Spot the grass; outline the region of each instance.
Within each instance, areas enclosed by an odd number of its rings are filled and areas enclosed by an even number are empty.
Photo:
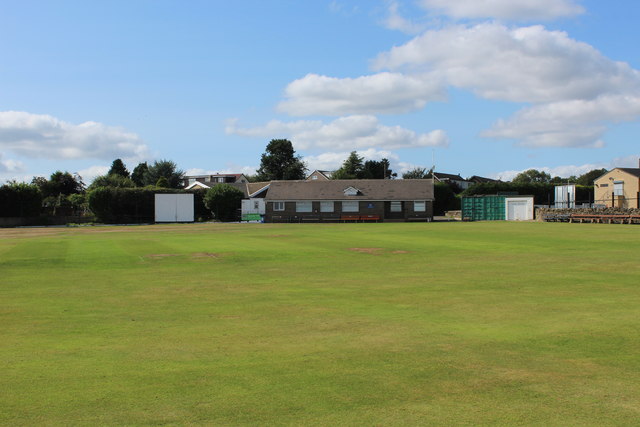
[[[174,225],[0,230],[0,423],[6,425],[256,425],[635,425],[640,417],[640,227],[623,225],[482,222],[478,223],[290,225]]]

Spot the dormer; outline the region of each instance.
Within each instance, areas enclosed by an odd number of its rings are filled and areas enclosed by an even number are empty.
[[[362,194],[358,189],[352,186],[350,186],[343,190],[345,196],[356,196]]]

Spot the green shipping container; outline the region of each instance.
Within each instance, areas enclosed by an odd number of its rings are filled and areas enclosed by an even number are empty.
[[[465,221],[480,221],[505,220],[505,200],[506,196],[502,195],[483,195],[479,196],[462,197],[462,204],[462,219]]]

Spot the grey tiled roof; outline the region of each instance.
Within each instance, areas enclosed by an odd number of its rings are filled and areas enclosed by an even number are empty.
[[[361,200],[382,200],[397,201],[420,200],[433,200],[433,181],[429,179],[421,179],[419,180],[340,180],[318,181],[272,181],[270,185],[266,200]],[[346,196],[344,190],[350,187],[356,188],[359,192],[357,196]]]
[[[617,168],[625,172],[635,176],[640,177],[640,168]]]

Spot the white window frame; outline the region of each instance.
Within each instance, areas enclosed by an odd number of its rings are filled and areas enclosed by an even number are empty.
[[[342,204],[342,212],[359,212],[359,201],[343,201]]]
[[[426,212],[426,201],[414,201],[414,212]]]
[[[284,211],[285,209],[285,202],[283,201],[274,201],[273,204],[273,210],[276,211]]]
[[[296,212],[299,213],[308,213],[313,211],[313,202],[309,201],[300,201],[296,202]]]
[[[394,213],[401,212],[402,212],[402,202],[400,201],[391,201],[390,204],[390,212],[396,212]]]
[[[622,181],[614,181],[614,185],[613,194],[616,196],[623,196],[624,194],[624,182]]]
[[[320,204],[320,212],[326,213],[330,213],[334,212],[335,208],[335,203],[332,201],[321,201]]]

